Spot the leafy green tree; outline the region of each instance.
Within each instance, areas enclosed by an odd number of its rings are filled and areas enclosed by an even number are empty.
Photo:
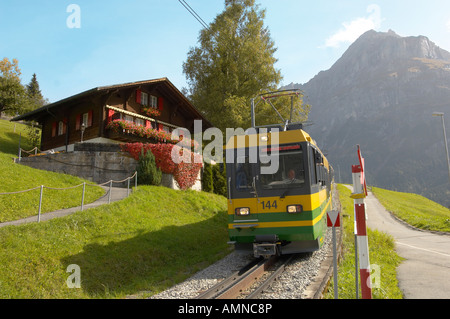
[[[25,89],[22,85],[20,79],[21,72],[18,66],[18,60],[14,58],[11,63],[8,58],[5,58],[0,61],[0,112],[4,112],[11,115],[15,115],[17,113],[22,113],[29,110],[29,100],[25,91]]]
[[[276,49],[268,28],[264,26],[265,10],[261,10],[254,0],[225,0],[225,9],[208,27],[200,32],[199,39],[199,46],[189,49],[187,60],[183,64],[183,71],[188,79],[190,98],[194,105],[217,127],[223,130],[227,127],[250,127],[250,100],[262,91],[275,90],[282,78],[281,73],[274,66],[277,60],[274,56]]]

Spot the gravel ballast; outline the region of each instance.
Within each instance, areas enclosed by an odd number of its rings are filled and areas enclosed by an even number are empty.
[[[313,253],[299,255],[286,267],[285,271],[261,296],[261,298],[268,299],[303,299],[308,297],[304,295],[305,289],[319,272],[321,262],[330,255],[331,245],[331,232],[329,229],[324,238],[324,245],[320,250]],[[224,258],[197,273],[185,281],[170,288],[165,291],[151,297],[153,299],[189,299],[194,298],[202,292],[210,288],[220,281],[228,277],[234,272],[239,270],[247,264],[253,259],[253,255],[245,253],[233,252]]]

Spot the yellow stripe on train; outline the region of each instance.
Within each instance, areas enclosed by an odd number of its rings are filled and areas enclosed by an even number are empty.
[[[263,222],[255,221],[254,227],[261,228],[265,228],[288,227],[298,227],[313,226],[321,221],[328,209],[331,204],[331,197],[318,217],[312,220],[300,221],[295,221],[273,222]],[[241,227],[245,228],[245,224],[239,223],[232,223],[228,224],[228,229],[233,229],[237,227]]]
[[[302,205],[304,211],[312,211],[320,207],[323,202],[327,199],[327,192],[325,188],[319,192],[314,194],[302,195],[286,196],[285,198],[275,197],[264,197],[258,198],[254,197],[250,198],[236,199],[229,200],[228,209],[228,214],[231,215],[235,214],[234,209],[238,207],[249,207],[251,212],[264,213],[273,213],[280,212],[280,207],[283,206],[298,204]],[[267,205],[261,206],[263,202],[267,203],[268,202],[272,203],[277,200],[277,207],[274,207],[274,205]]]

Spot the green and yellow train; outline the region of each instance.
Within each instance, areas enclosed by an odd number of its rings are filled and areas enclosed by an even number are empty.
[[[327,211],[332,209],[331,190],[333,179],[333,169],[313,139],[302,128],[301,124],[287,124],[265,128],[255,128],[244,136],[235,136],[229,140],[226,146],[227,157],[228,219],[229,243],[235,245],[235,249],[253,251],[255,257],[316,251],[322,246],[326,229]]]

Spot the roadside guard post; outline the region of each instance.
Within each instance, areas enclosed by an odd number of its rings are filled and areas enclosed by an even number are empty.
[[[338,290],[337,269],[337,252],[336,245],[337,247],[336,232],[336,227],[340,227],[340,215],[338,211],[333,210],[328,212],[327,217],[327,226],[332,228],[333,253],[333,259],[334,281],[334,299],[338,299]]]
[[[354,200],[355,227],[357,238],[357,244],[359,259],[359,264],[362,298],[365,299],[372,299],[369,255],[367,235],[366,222],[366,216],[364,199],[367,195],[367,191],[364,168],[364,159],[361,155],[360,145],[357,145],[357,151],[360,165],[352,165],[353,191],[351,196]]]

